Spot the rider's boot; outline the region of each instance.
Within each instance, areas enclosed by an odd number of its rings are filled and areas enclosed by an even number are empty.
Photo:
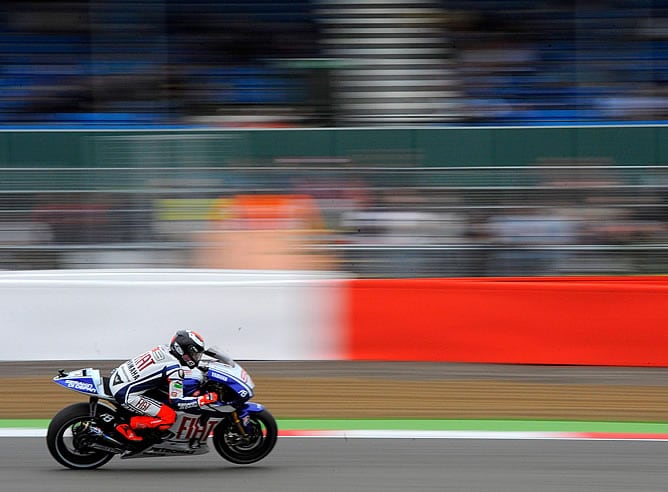
[[[120,424],[116,426],[116,430],[122,435],[129,441],[138,442],[143,441],[143,437],[137,435],[129,424],[123,423],[125,424]]]

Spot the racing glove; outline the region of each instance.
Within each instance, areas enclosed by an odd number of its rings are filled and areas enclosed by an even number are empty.
[[[202,407],[216,402],[219,400],[218,395],[218,394],[214,392],[210,392],[198,397],[198,403],[200,407]]]

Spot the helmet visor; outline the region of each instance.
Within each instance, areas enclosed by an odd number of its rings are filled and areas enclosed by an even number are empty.
[[[203,352],[198,351],[196,347],[190,347],[187,354],[192,361],[197,365],[200,361],[202,357]]]

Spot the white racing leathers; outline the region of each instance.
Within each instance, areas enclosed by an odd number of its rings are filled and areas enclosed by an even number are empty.
[[[168,394],[170,406],[178,410],[186,410],[199,407],[197,397],[191,396],[184,396],[183,383],[187,370],[189,378],[198,378],[201,382],[202,375],[197,368],[192,370],[182,367],[178,359],[170,353],[167,346],[160,345],[153,349],[125,362],[111,373],[110,382],[110,389],[115,399],[128,410],[144,415],[157,416],[163,404],[155,399],[144,396],[146,392],[155,389],[168,387]]]

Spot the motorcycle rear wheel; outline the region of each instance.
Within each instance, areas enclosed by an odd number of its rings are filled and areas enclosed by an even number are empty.
[[[266,457],[272,450],[277,442],[278,430],[275,418],[267,409],[249,415],[250,420],[247,426],[250,430],[246,435],[242,435],[236,425],[231,421],[227,421],[218,425],[214,431],[213,438],[213,443],[216,450],[223,458],[231,463],[245,465],[257,462]]]
[[[92,422],[88,403],[76,403],[61,410],[52,420],[48,428],[46,437],[48,450],[56,461],[66,467],[73,469],[95,469],[105,464],[113,458],[114,453],[88,448],[80,445],[81,441],[78,437],[84,427]]]

